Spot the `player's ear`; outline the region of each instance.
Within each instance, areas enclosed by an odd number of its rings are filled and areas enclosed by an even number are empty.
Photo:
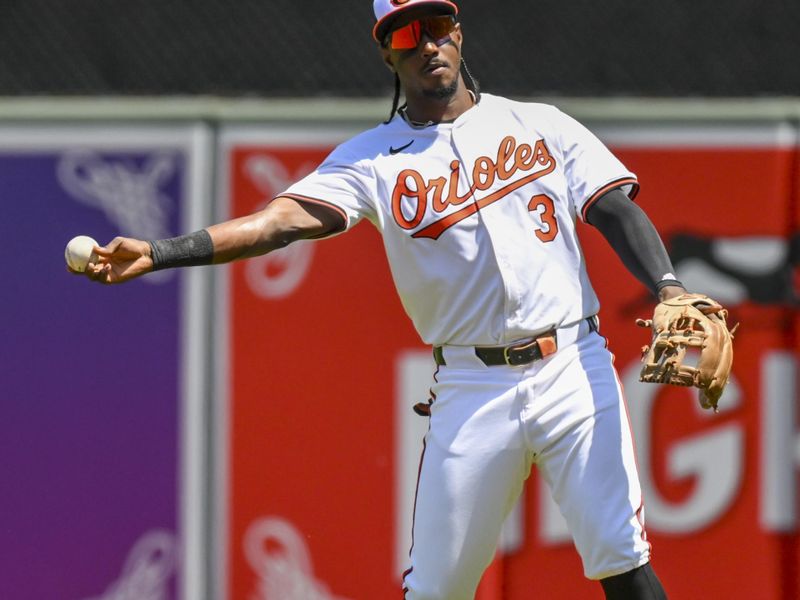
[[[450,36],[457,44],[460,47],[463,41],[463,35],[460,22],[456,22],[453,30]]]
[[[380,50],[382,59],[384,63],[390,71],[394,73],[395,69],[392,58],[389,48],[382,46],[381,45]]]

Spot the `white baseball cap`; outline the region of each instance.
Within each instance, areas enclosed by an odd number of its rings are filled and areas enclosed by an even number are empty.
[[[373,38],[380,43],[385,35],[387,27],[393,19],[409,9],[426,6],[437,11],[442,14],[449,14],[453,15],[458,14],[458,8],[454,2],[447,0],[374,0],[373,6],[376,19],[376,23],[373,29]]]

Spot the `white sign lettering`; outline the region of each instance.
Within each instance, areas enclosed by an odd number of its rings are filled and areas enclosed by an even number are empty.
[[[139,539],[129,553],[119,578],[100,596],[90,600],[168,600],[171,596],[169,583],[174,574],[178,560],[177,541],[172,533],[160,530],[155,530],[147,533]]]
[[[251,600],[346,600],[332,594],[324,584],[317,581],[314,577],[310,552],[301,535],[291,523],[279,517],[265,517],[252,523],[245,534],[243,542],[245,556],[258,579]]]
[[[760,519],[763,526],[767,531],[784,532],[796,531],[798,524],[797,470],[800,466],[800,435],[797,422],[798,389],[797,384],[798,369],[797,358],[792,352],[776,352],[767,353],[762,362],[761,392],[762,402],[761,437],[762,441]]]
[[[654,427],[652,412],[657,395],[662,386],[640,383],[638,379],[641,363],[635,360],[625,371],[623,378],[632,425],[635,435],[640,479],[644,493],[647,523],[650,528],[673,533],[687,533],[703,529],[722,517],[732,504],[740,489],[744,468],[744,433],[740,424],[721,425],[695,437],[677,443],[667,451],[667,467],[669,477],[677,479],[694,477],[697,483],[692,494],[682,503],[670,502],[660,493],[653,478],[651,440]],[[735,378],[731,377],[719,408],[721,414],[736,409],[741,401],[741,394]],[[686,388],[687,398],[703,418],[714,419],[715,413],[700,408],[694,388]]]

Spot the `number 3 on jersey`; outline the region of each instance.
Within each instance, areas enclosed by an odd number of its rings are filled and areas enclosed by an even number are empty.
[[[528,205],[529,211],[537,213],[540,222],[542,226],[535,230],[535,234],[539,240],[546,243],[554,240],[558,233],[558,224],[556,218],[554,201],[548,196],[544,194],[539,194],[532,197]]]

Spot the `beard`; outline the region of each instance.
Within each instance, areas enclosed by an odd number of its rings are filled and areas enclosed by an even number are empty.
[[[434,89],[424,89],[422,94],[427,97],[439,100],[444,100],[452,98],[456,93],[458,88],[459,78],[457,75],[450,84],[441,86]]]

